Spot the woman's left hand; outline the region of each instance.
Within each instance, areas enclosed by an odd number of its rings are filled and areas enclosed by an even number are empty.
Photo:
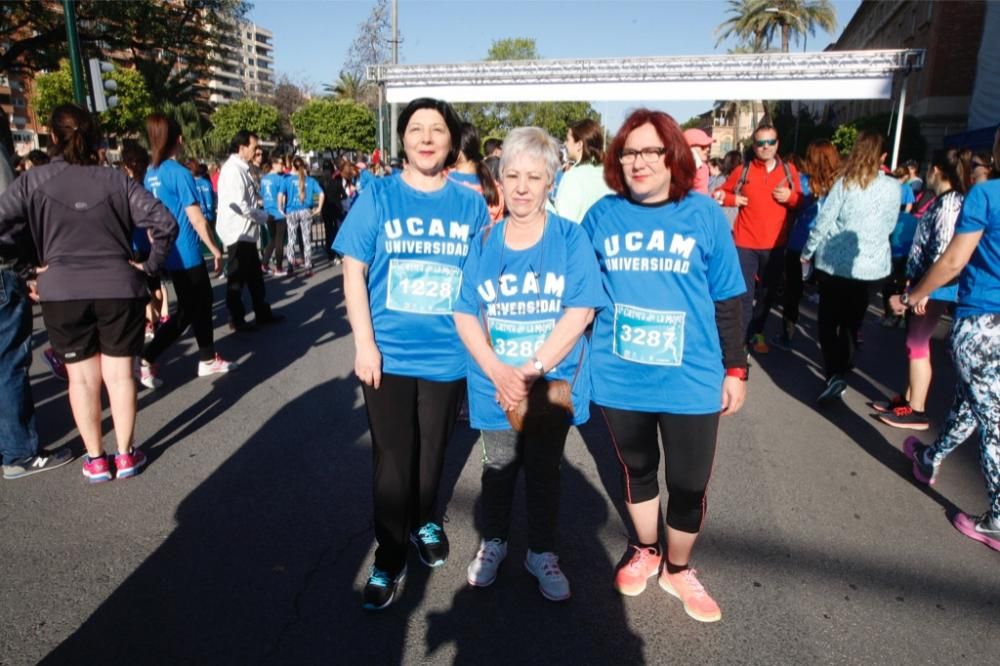
[[[738,377],[725,376],[722,389],[722,404],[721,415],[725,416],[734,414],[741,409],[745,401],[746,393],[746,382]]]
[[[911,305],[915,314],[922,316],[926,315],[926,307],[929,301],[929,297],[924,297],[919,301]]]

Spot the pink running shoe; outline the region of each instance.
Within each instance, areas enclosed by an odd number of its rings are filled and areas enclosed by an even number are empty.
[[[954,517],[952,521],[956,529],[967,537],[980,542],[995,550],[1000,551],[1000,526],[995,525],[991,520],[988,512],[979,517],[971,516],[963,512],[959,512]]]
[[[220,355],[216,354],[214,358],[210,361],[205,361],[199,362],[198,369],[198,376],[201,377],[225,373],[236,368],[237,364],[233,362],[225,361]]]
[[[52,348],[50,347],[44,350],[42,354],[43,358],[49,367],[52,373],[58,378],[64,381],[68,381],[68,373],[65,365]]]
[[[662,560],[662,555],[652,548],[646,548],[631,544],[616,572],[614,584],[616,590],[627,596],[639,596],[646,588],[648,579],[656,575],[659,571]]]
[[[721,620],[721,611],[717,603],[712,599],[698,580],[694,569],[686,569],[676,574],[670,574],[664,569],[659,578],[659,584],[662,589],[681,600],[688,615],[699,622],[715,622]]]
[[[117,471],[116,478],[121,479],[129,478],[136,475],[141,468],[145,465],[147,459],[144,453],[140,450],[133,449],[131,453],[119,454],[115,455],[115,466]]]
[[[87,478],[89,483],[93,484],[105,482],[112,480],[112,475],[107,456],[102,456],[91,461],[86,454],[83,459],[82,471],[83,475]]]

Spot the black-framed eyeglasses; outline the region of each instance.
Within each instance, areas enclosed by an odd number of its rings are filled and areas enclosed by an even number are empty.
[[[618,156],[621,164],[630,164],[635,162],[637,156],[641,156],[643,161],[647,163],[655,163],[665,154],[666,148],[662,146],[657,147],[645,147],[639,150],[633,149],[624,149],[620,151]]]
[[[755,146],[758,147],[773,146],[778,143],[778,139],[765,139],[763,140],[755,140]]]

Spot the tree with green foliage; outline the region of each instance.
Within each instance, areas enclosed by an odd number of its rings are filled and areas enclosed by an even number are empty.
[[[165,104],[161,110],[164,115],[175,120],[182,132],[184,153],[188,157],[193,157],[202,161],[224,156],[227,151],[230,137],[225,139],[209,134],[210,126],[207,120],[201,114],[197,106],[191,102],[183,102],[179,104]]]
[[[144,80],[135,70],[117,67],[106,77],[116,82],[117,90],[118,104],[99,115],[99,121],[103,130],[110,134],[120,136],[142,132],[145,120],[154,110],[152,99]],[[46,121],[55,107],[61,104],[74,102],[71,71],[68,60],[63,60],[55,71],[39,75],[35,80],[36,90],[33,99],[34,108],[40,119]]]
[[[844,124],[837,127],[834,132],[830,140],[842,155],[848,154],[852,149],[857,138],[858,130],[856,126],[852,124]]]
[[[575,122],[587,118],[599,120],[599,114],[587,101],[574,102],[504,102],[455,104],[456,111],[477,127],[481,136],[503,136],[513,128],[523,126],[534,126],[541,127],[560,140],[565,137],[568,127]],[[508,38],[494,41],[489,50],[486,60],[490,61],[539,59],[534,38]]]
[[[263,139],[270,139],[277,135],[280,129],[280,113],[275,107],[251,100],[243,100],[219,106],[211,116],[210,120],[213,127],[208,134],[209,140],[222,141],[227,145],[237,132],[244,129],[254,133]]]
[[[214,60],[212,42],[234,22],[245,15],[251,5],[244,0],[129,1],[79,0],[74,2],[83,57],[99,57],[105,60],[125,58],[142,77],[156,107],[168,102],[194,101],[204,105],[205,89],[202,81],[207,80]],[[0,3],[0,73],[54,70],[66,53],[66,30],[61,0],[13,0]],[[205,116],[210,109],[202,107],[201,111]]]
[[[378,95],[375,86],[365,80],[363,76],[359,76],[347,70],[341,70],[337,80],[324,86],[324,91],[338,101],[349,101],[365,105],[371,108],[376,104]]]
[[[296,138],[303,150],[343,149],[369,152],[375,148],[376,122],[374,114],[364,105],[349,101],[336,101],[320,99],[310,101],[291,116]]]
[[[700,115],[696,115],[691,117],[686,121],[680,125],[682,130],[691,129],[696,129],[700,128],[706,122],[704,118]]]

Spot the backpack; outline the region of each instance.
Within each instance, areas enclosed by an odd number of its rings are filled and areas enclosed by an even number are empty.
[[[744,163],[742,169],[740,178],[734,190],[734,195],[737,196],[741,195],[742,190],[746,183],[748,178],[748,174],[752,160]],[[790,188],[794,190],[794,184],[788,164],[782,160],[778,160],[783,168],[787,182],[789,183]]]

